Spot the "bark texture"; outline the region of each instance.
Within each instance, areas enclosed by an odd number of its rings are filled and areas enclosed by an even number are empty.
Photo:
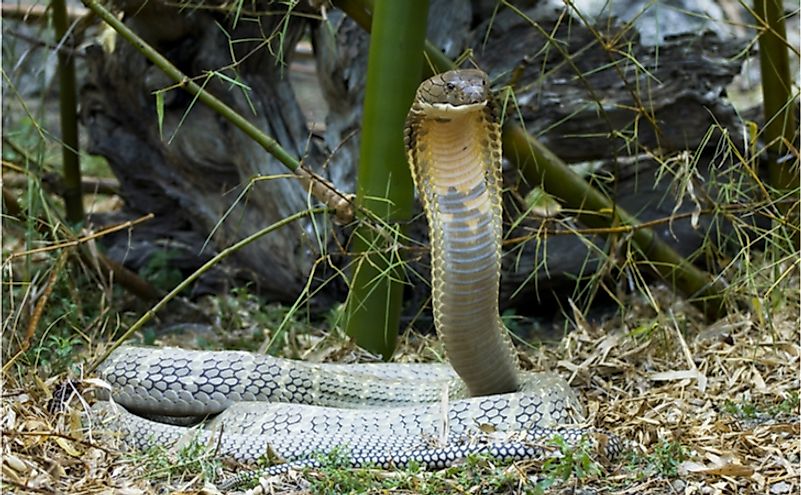
[[[599,176],[647,150],[666,154],[687,149],[703,151],[703,143],[717,143],[706,134],[713,123],[733,136],[740,136],[735,112],[725,99],[724,87],[741,68],[734,57],[745,44],[702,32],[669,38],[657,48],[639,43],[636,30],[626,30],[610,19],[597,19],[592,30],[565,13],[533,2],[525,17],[505,8],[496,13],[483,3],[432,1],[429,20],[429,38],[452,58],[472,48],[476,64],[489,72],[497,86],[513,86],[526,128],[567,161],[605,160],[612,168],[597,168]],[[110,256],[138,269],[160,251],[169,251],[172,265],[189,272],[221,248],[309,205],[307,194],[294,180],[279,177],[287,171],[273,158],[214,113],[177,88],[165,93],[163,134],[159,135],[154,93],[173,84],[133,48],[119,41],[111,52],[96,45],[89,47],[90,78],[82,90],[82,114],[90,139],[90,152],[106,156],[117,175],[126,207],[116,218],[103,218],[104,223],[154,212],[157,218],[141,228],[106,239]],[[262,13],[245,11],[237,18],[223,9],[181,9],[159,2],[115,2],[126,17],[124,21],[186,73],[208,82],[205,87],[259,126],[312,169],[331,180],[342,192],[353,192],[369,36],[336,10],[328,10],[323,21],[303,16],[275,14],[285,3],[249,5]],[[270,300],[293,301],[313,271],[317,281],[327,278],[328,263],[342,266],[349,227],[334,227],[325,217],[290,225],[242,251],[195,288],[197,292],[222,289],[236,277],[253,283]],[[603,261],[589,245],[605,246],[601,238],[562,235],[514,246],[505,257],[501,299],[508,304],[531,299],[534,290],[572,292],[576,277],[592,273]],[[645,220],[696,208],[687,200],[678,207],[669,180],[655,181],[657,166],[636,160],[638,173],[620,174],[606,186],[622,205]],[[313,43],[319,86],[328,109],[324,130],[312,135],[287,72],[294,46],[308,29]],[[672,223],[659,234],[686,254],[697,250],[706,234],[704,221],[694,229],[686,219]],[[315,296],[315,303],[325,306],[344,296],[344,282],[336,279]],[[419,279],[411,279],[416,289],[408,291],[412,315],[427,297]],[[412,271],[428,274],[426,255],[410,256]],[[247,92],[217,77],[206,78],[211,69],[247,85]],[[526,219],[511,235],[538,229],[539,219]],[[425,227],[421,216],[411,228],[412,236],[425,242]],[[301,1],[294,13],[320,13]],[[239,196],[256,175],[272,178],[254,183],[246,195]],[[514,171],[506,170],[510,186],[519,181]],[[520,196],[529,186],[519,183]]]

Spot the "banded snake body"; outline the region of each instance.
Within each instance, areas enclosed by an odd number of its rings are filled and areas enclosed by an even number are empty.
[[[112,387],[112,396],[121,409],[101,402],[100,409],[112,410],[112,427],[122,432],[126,443],[135,448],[174,444],[187,436],[187,428],[146,419],[140,414],[178,418],[216,416],[197,431],[200,440],[214,440],[219,455],[250,462],[267,455],[287,461],[266,470],[275,474],[292,466],[317,465],[315,454],[342,449],[354,466],[402,467],[413,461],[425,467],[444,467],[470,453],[485,453],[505,459],[521,459],[541,455],[545,442],[557,433],[569,442],[576,442],[590,431],[569,426],[582,418],[582,406],[563,378],[547,373],[518,373],[516,355],[498,313],[501,242],[501,159],[500,130],[486,75],[478,70],[455,70],[435,76],[422,83],[406,120],[405,137],[408,158],[429,224],[431,242],[433,310],[437,329],[443,339],[450,364],[314,364],[237,351],[216,352],[122,347],[103,363],[100,374]],[[612,457],[620,447],[616,439],[608,436],[604,454]]]

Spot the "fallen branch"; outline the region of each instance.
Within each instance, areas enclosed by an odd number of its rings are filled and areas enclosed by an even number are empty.
[[[174,65],[95,0],[82,0],[85,6],[95,13],[123,38],[166,74],[171,79],[177,83],[176,87],[183,89],[194,96],[247,135],[299,177],[304,183],[312,183],[311,192],[317,199],[336,212],[339,221],[352,218],[349,196],[336,190],[330,182],[308,170],[302,169],[300,161],[290,154],[274,139],[266,134],[232,108],[206,90]],[[344,206],[343,201],[349,203]]]
[[[530,184],[535,185],[541,184],[546,191],[563,200],[568,207],[578,211],[577,220],[593,228],[616,228],[622,225],[633,227],[630,239],[645,262],[674,288],[688,296],[693,304],[701,308],[709,320],[715,320],[726,314],[723,295],[724,281],[698,269],[657,237],[651,229],[638,227],[641,222],[595,189],[586,181],[575,173],[560,159],[527,133],[520,124],[508,123],[503,128],[503,141],[504,155],[520,169]],[[353,19],[369,33],[371,21],[372,2],[368,0],[338,0],[333,3]],[[433,68],[439,71],[453,69],[457,66],[431,44],[427,42],[425,53]]]

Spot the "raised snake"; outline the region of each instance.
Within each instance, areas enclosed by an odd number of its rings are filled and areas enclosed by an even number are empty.
[[[274,474],[292,466],[317,465],[316,455],[342,449],[354,466],[401,467],[412,461],[425,467],[444,467],[470,453],[486,453],[503,459],[520,459],[540,455],[549,438],[558,433],[569,442],[576,442],[590,431],[569,425],[582,419],[582,406],[565,381],[553,373],[519,373],[516,355],[498,312],[502,225],[500,129],[486,74],[478,70],[456,70],[437,75],[421,83],[408,115],[404,135],[408,159],[428,220],[431,240],[432,294],[434,320],[452,366],[431,364],[314,364],[237,351],[218,352],[122,347],[104,362],[99,374],[111,385],[111,395],[120,408],[103,403],[97,407],[111,417],[111,427],[122,432],[126,443],[135,448],[174,444],[187,437],[188,428],[145,419],[141,415],[202,418],[217,414],[197,431],[198,440],[215,442],[218,455],[250,462],[266,456],[287,461],[266,470]],[[614,455],[620,447],[615,438],[603,436],[605,455]]]

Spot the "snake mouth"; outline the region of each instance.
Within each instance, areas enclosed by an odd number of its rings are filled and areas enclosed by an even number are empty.
[[[448,120],[462,116],[468,115],[478,110],[484,109],[487,104],[487,100],[468,104],[460,104],[456,105],[449,103],[429,103],[421,104],[420,106],[427,116],[434,119],[446,119]]]

